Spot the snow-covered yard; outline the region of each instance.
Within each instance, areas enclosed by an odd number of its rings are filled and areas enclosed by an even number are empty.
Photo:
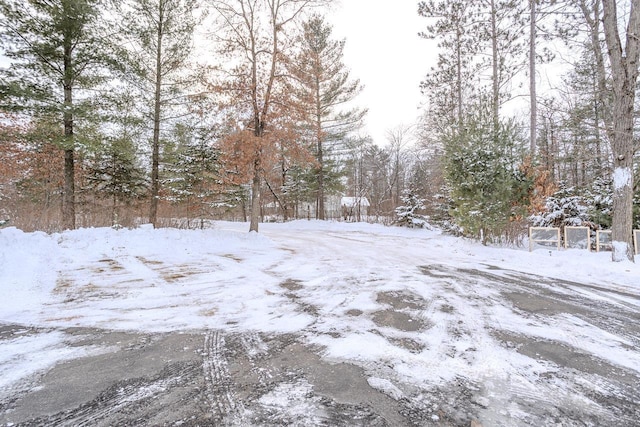
[[[408,423],[468,425],[469,419],[485,425],[523,425],[558,422],[564,425],[603,424],[617,419],[620,426],[638,422],[640,399],[640,266],[628,262],[611,263],[610,254],[573,250],[558,251],[490,248],[433,231],[334,222],[300,221],[281,224],[261,224],[261,233],[247,233],[247,224],[218,222],[211,229],[196,231],[142,227],[134,230],[84,229],[58,234],[24,233],[14,228],[0,229],[0,324],[31,327],[30,333],[0,335],[0,422],[13,422],[9,396],[37,389],[40,375],[62,361],[111,352],[109,345],[76,345],[68,329],[77,327],[148,334],[203,334],[205,353],[212,331],[221,331],[229,342],[252,339],[246,357],[266,351],[274,337],[293,336],[300,345],[313,349],[325,364],[351,364],[362,370],[367,385],[398,403],[400,418]],[[228,388],[230,400],[224,422],[243,426],[251,415],[282,405],[295,425],[316,424],[323,405],[308,377],[282,382],[240,406],[242,392]],[[223,343],[208,351],[209,356],[224,349]]]

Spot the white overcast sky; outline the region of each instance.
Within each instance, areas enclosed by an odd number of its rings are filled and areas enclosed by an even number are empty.
[[[358,98],[358,105],[366,106],[369,110],[364,131],[372,136],[376,144],[385,145],[385,133],[399,125],[412,125],[419,114],[418,107],[425,99],[420,93],[419,84],[431,66],[435,64],[436,56],[434,43],[418,37],[418,32],[424,30],[428,21],[417,14],[417,0],[339,0],[328,13],[328,19],[333,25],[333,36],[337,39],[346,39],[344,58],[345,65],[350,69],[352,78],[359,78],[365,88]]]
[[[386,145],[385,135],[387,131],[399,126],[413,124],[419,114],[418,107],[426,99],[420,94],[419,83],[436,60],[434,43],[420,38],[418,32],[424,30],[427,20],[418,16],[417,11],[418,0],[336,0],[327,13],[327,20],[333,24],[333,38],[338,39],[346,39],[344,62],[351,72],[351,77],[360,79],[365,88],[355,101],[358,105],[369,109],[363,133],[371,136],[377,145]]]

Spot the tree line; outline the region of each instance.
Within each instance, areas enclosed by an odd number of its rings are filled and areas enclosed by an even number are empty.
[[[425,116],[426,126],[431,133],[427,144],[441,146],[441,160],[450,198],[450,212],[463,233],[487,240],[505,238],[517,224],[527,225],[526,218],[557,218],[567,214],[557,202],[568,195],[579,197],[592,213],[584,222],[592,227],[611,226],[613,234],[613,260],[633,259],[632,228],[640,226],[638,149],[639,145],[635,124],[635,114],[640,44],[640,1],[588,0],[529,0],[525,2],[509,0],[431,0],[419,2],[419,13],[428,23],[422,36],[438,43],[438,61],[423,80],[422,88],[430,100]]]
[[[0,99],[4,169],[1,197],[4,211],[17,220],[36,217],[45,210],[49,218],[47,225],[37,221],[33,228],[74,229],[79,221],[88,226],[128,216],[143,216],[156,227],[161,218],[177,215],[192,217],[230,214],[248,216],[251,231],[256,231],[265,205],[260,196],[268,193],[286,217],[292,215],[298,200],[316,204],[317,216],[323,220],[325,195],[343,186],[344,167],[338,161],[367,111],[347,105],[362,90],[359,81],[351,77],[343,61],[344,41],[333,38],[331,26],[321,13],[328,0],[134,0],[118,2],[95,0],[17,1],[0,1],[2,54],[7,60],[0,78]],[[59,205],[61,216],[53,213]]]
[[[351,107],[363,87],[343,63],[344,40],[335,39],[325,13],[330,0],[98,0],[0,1],[0,42],[7,65],[0,74],[1,208],[16,221],[33,221],[32,228],[57,230],[89,225],[126,224],[140,217],[157,226],[169,218],[231,218],[247,220],[253,232],[269,212],[283,219],[304,217],[327,218],[329,198],[342,194],[369,199],[368,219],[392,223],[397,208],[411,199],[425,215],[442,226],[483,241],[517,240],[528,224],[562,205],[558,200],[580,200],[592,211],[584,221],[593,227],[612,227],[615,260],[632,259],[631,229],[640,225],[635,109],[640,48],[640,0],[527,0],[428,0],[415,3],[426,25],[420,36],[437,45],[437,57],[418,89],[426,96],[423,114],[415,123],[389,130],[383,145],[360,132],[366,110]]]

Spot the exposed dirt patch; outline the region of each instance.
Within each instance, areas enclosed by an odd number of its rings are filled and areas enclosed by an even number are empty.
[[[141,256],[137,256],[136,259],[147,265],[162,265],[163,263],[162,261],[152,260],[146,258]]]
[[[217,310],[214,308],[210,308],[212,309],[203,309],[198,312],[198,314],[203,315],[201,316],[211,317],[215,316],[217,314]]]
[[[379,311],[373,313],[372,319],[375,324],[380,327],[390,327],[407,332],[413,332],[428,328],[428,323],[421,319],[413,317],[409,314],[391,309],[387,310]]]
[[[441,304],[439,308],[441,312],[447,313],[450,314],[455,312],[455,308],[451,305],[449,304]]]
[[[358,309],[351,309],[347,311],[346,310],[346,314],[353,317],[357,317],[362,315],[363,313],[363,311]]]
[[[98,261],[99,263],[106,264],[109,270],[113,271],[117,271],[124,270],[124,268],[120,263],[115,260],[109,258],[105,258]],[[105,270],[99,267],[96,269],[100,270],[104,270],[103,271]]]
[[[231,254],[224,254],[220,256],[233,260],[233,261],[240,262],[244,261],[243,259],[235,255]]]
[[[390,327],[407,332],[413,332],[429,328],[431,324],[426,320],[422,319],[417,313],[427,308],[429,304],[425,299],[418,295],[407,291],[389,291],[387,292],[381,292],[377,294],[376,302],[386,305],[391,307],[391,308],[374,312],[372,315],[372,319],[375,324],[380,327]]]
[[[55,294],[59,294],[67,292],[73,283],[70,279],[64,278],[59,278],[56,280],[56,284],[52,292]]]
[[[392,306],[394,309],[399,310],[407,309],[418,310],[425,309],[428,303],[419,295],[404,291],[390,291],[388,292],[384,292],[378,293],[376,301],[382,304],[386,304]]]
[[[288,279],[283,282],[279,284],[280,287],[288,290],[284,295],[297,305],[299,307],[299,311],[309,314],[315,317],[319,316],[319,311],[317,307],[312,304],[303,301],[297,293],[297,291],[303,289],[303,285],[297,280],[292,279]]]
[[[303,286],[300,282],[300,281],[292,279],[288,279],[278,285],[281,287],[290,291],[295,291],[300,290],[304,287]]]
[[[188,276],[187,274],[181,273],[170,273],[166,274],[163,274],[163,279],[169,283],[178,281],[181,279],[187,278]]]
[[[425,345],[414,340],[410,338],[405,338],[387,337],[387,340],[393,344],[401,348],[408,350],[413,353],[420,353],[425,347]]]

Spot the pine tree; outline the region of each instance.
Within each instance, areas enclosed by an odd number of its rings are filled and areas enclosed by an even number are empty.
[[[511,220],[521,217],[525,211],[529,182],[517,166],[522,160],[524,143],[513,122],[500,122],[497,135],[495,135],[492,113],[487,109],[468,119],[460,136],[453,133],[445,140],[447,181],[450,186],[453,204],[452,215],[465,234],[481,239],[484,244],[494,239],[502,237],[505,229]]]
[[[421,84],[422,91],[438,101],[431,106],[431,113],[437,120],[438,128],[443,130],[453,126],[462,127],[466,106],[475,101],[478,73],[481,65],[477,59],[480,44],[476,36],[478,32],[471,3],[463,0],[431,0],[419,2],[418,15],[431,19],[430,23],[420,36],[429,39],[437,39],[439,48],[437,65],[433,67]]]
[[[221,199],[224,194],[220,171],[219,149],[214,145],[215,141],[211,132],[204,128],[195,126],[187,126],[180,124],[175,127],[174,138],[177,142],[174,164],[167,164],[167,185],[169,192],[169,196],[173,201],[185,204],[188,222],[194,217],[200,217],[200,228],[204,226],[204,218],[210,216],[212,210]]]
[[[124,205],[128,205],[145,194],[147,189],[146,171],[138,164],[138,158],[133,141],[125,137],[118,138],[107,138],[97,151],[91,154],[87,167],[87,189],[91,190],[98,198],[109,200],[111,204],[111,217],[114,224],[118,223],[117,218],[121,217],[120,208]]]
[[[563,187],[547,198],[544,211],[531,216],[529,220],[534,227],[555,227],[562,228],[566,226],[587,226],[591,225],[588,199],[578,194],[574,187]]]
[[[596,179],[610,177],[611,171],[611,153],[605,141],[606,137],[601,130],[605,127],[603,119],[605,107],[602,102],[602,98],[598,93],[598,79],[593,50],[588,44],[566,79],[566,85],[571,91],[565,95],[565,99],[568,103],[565,122],[562,127],[567,134],[566,138],[574,142],[573,153],[568,160],[576,170],[573,184],[585,187]]]
[[[110,61],[106,54],[106,43],[100,36],[100,9],[103,3],[99,0],[63,0],[49,1],[23,0],[1,0],[0,5],[0,35],[5,55],[12,61],[5,77],[7,82],[3,90],[12,108],[27,110],[37,116],[57,117],[64,128],[57,140],[64,151],[63,227],[67,229],[75,229],[75,161],[77,124],[89,110],[84,103],[90,98],[82,90],[96,86]]]
[[[491,45],[492,57],[491,61],[492,77],[492,103],[494,132],[498,132],[500,117],[500,106],[510,97],[509,86],[520,68],[525,64],[522,54],[525,50],[521,36],[522,28],[521,16],[522,12],[520,2],[512,0],[488,0],[490,11],[490,30],[487,35],[488,40]]]
[[[85,157],[86,168],[87,172],[85,190],[97,199],[109,202],[112,222],[116,222],[115,217],[124,218],[123,207],[129,207],[135,202],[143,199],[148,189],[148,181],[146,171],[141,162],[140,146],[145,134],[143,112],[138,99],[131,91],[127,84],[102,95],[96,106],[98,122],[94,124],[97,144],[88,144]]]
[[[414,191],[410,189],[407,189],[403,191],[401,198],[402,204],[395,209],[396,217],[395,224],[411,228],[430,228],[428,224],[425,216],[420,214],[419,211],[424,210],[424,200],[418,197]]]
[[[604,229],[611,229],[612,213],[613,208],[612,203],[612,184],[611,179],[601,178],[597,178],[593,183],[590,189],[586,190],[585,200],[586,204],[589,208],[589,214],[590,220],[599,226]]]
[[[325,199],[328,189],[335,185],[330,182],[335,165],[331,155],[331,149],[341,144],[347,135],[360,127],[367,110],[346,108],[346,104],[351,101],[361,92],[362,88],[358,80],[352,80],[343,62],[344,41],[332,40],[332,28],[321,15],[314,14],[303,24],[300,43],[301,49],[291,63],[290,69],[297,83],[293,89],[305,120],[305,126],[314,144],[317,163],[316,170],[316,183],[317,219],[325,220]]]
[[[130,70],[136,78],[132,82],[147,103],[152,131],[151,140],[151,183],[149,217],[149,223],[157,226],[157,214],[160,191],[161,135],[168,119],[180,105],[185,103],[184,93],[186,64],[192,52],[192,37],[198,22],[194,15],[199,3],[195,0],[128,0],[121,5],[122,27],[120,31],[128,50],[126,56]]]

